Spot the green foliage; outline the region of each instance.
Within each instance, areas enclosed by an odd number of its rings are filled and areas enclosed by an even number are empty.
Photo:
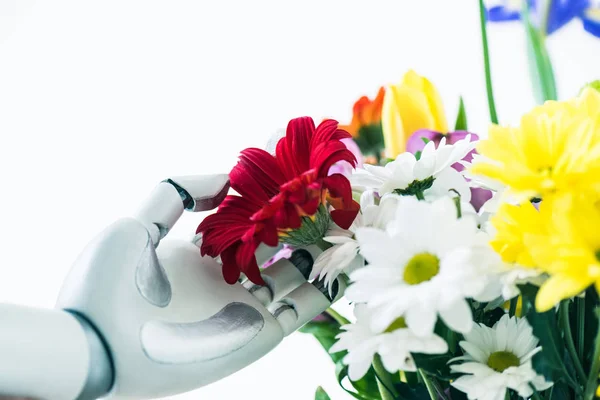
[[[490,328],[506,313],[502,307],[504,300],[497,299],[487,303],[482,303],[472,302],[473,318],[475,322],[482,323]]]
[[[467,118],[464,102],[462,96],[460,98],[459,105],[459,109],[458,111],[454,130],[457,131],[465,131],[468,129]]]
[[[405,400],[422,400],[430,398],[426,387],[422,384],[418,386],[412,387],[406,384],[402,384],[398,385],[395,385],[399,395],[398,399]]]
[[[533,357],[532,361],[534,369],[548,380],[557,381],[565,378],[564,375],[566,369],[563,358],[566,350],[565,345],[558,326],[558,316],[554,309],[541,313],[535,312],[535,299],[538,289],[536,286],[529,284],[520,286],[523,299],[523,305],[527,304],[528,313],[525,316],[533,329],[533,333],[539,340],[539,344],[543,349]]]
[[[368,155],[373,155],[378,156],[385,146],[384,142],[382,129],[381,124],[376,124],[372,125],[367,125],[363,126],[359,129],[358,134],[354,139],[363,154]]]
[[[452,379],[448,362],[454,356],[448,353],[444,354],[433,354],[435,355],[413,353],[413,358],[418,368],[424,370],[430,375],[444,381],[448,381]]]
[[[590,368],[592,361],[595,338],[599,328],[595,310],[600,304],[600,300],[597,292],[594,286],[592,286],[585,291],[585,311],[584,342],[584,355],[583,366],[586,371]]]
[[[323,388],[319,386],[316,391],[314,400],[331,400],[327,393],[326,392]]]

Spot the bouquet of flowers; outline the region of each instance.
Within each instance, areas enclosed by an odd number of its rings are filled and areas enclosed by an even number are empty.
[[[487,52],[486,20],[503,15],[500,8],[486,10],[480,1],[482,33],[491,123],[488,133],[480,136],[468,130],[466,109],[461,101],[454,128],[450,127],[437,89],[429,80],[410,70],[398,85],[382,88],[374,100],[364,97],[356,102],[351,123],[345,127],[330,119],[316,124],[310,117],[294,118],[271,151],[255,148],[244,149],[230,175],[231,186],[238,194],[228,196],[216,213],[207,217],[197,229],[203,236],[202,253],[221,259],[224,279],[233,285],[243,276],[257,285],[265,284],[255,254],[260,246],[285,246],[278,257],[288,256],[291,249],[316,245],[322,251],[313,264],[308,279],[319,281],[334,298],[341,280],[347,288],[344,294],[354,307],[354,316],[343,316],[331,309],[301,329],[314,335],[331,356],[340,385],[356,399],[549,399],[592,399],[596,395],[600,365],[599,295],[600,283],[600,88],[598,82],[586,85],[578,96],[557,102],[552,70],[541,38],[557,24],[532,24],[531,14],[541,8],[541,2],[527,2],[520,12],[530,35],[537,74],[534,83],[545,102],[524,114],[518,126],[501,126],[496,115]],[[573,1],[585,8],[586,26],[592,32],[594,12],[588,2]],[[328,395],[319,387],[315,399],[329,399]],[[546,21],[558,11],[546,8]]]

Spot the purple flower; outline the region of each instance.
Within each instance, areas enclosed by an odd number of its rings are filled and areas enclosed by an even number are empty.
[[[344,143],[349,150],[353,153],[357,160],[357,168],[361,168],[363,165],[363,157],[361,151],[359,147],[353,139],[349,138],[339,140]],[[350,177],[354,168],[346,161],[341,161],[330,167],[329,174],[330,175],[337,173],[341,174],[347,177]]]
[[[276,262],[281,259],[286,259],[290,258],[291,254],[292,254],[294,249],[290,246],[286,244],[277,253],[261,267],[266,268],[270,266]]]
[[[469,134],[471,134],[471,141],[475,141],[479,140],[478,135],[465,131],[457,131],[444,134],[444,133],[424,129],[414,132],[408,139],[406,148],[408,152],[415,154],[423,150],[427,141],[433,141],[436,145],[436,147],[445,136],[447,144],[453,144],[460,140],[464,139]],[[492,192],[488,190],[479,188],[471,188],[472,197],[470,202],[477,212],[484,203],[492,197]],[[464,157],[463,160],[469,162],[472,160],[475,150],[473,150]],[[464,170],[464,166],[459,163],[456,163],[451,166],[458,171]]]
[[[546,34],[550,35],[561,28],[575,18],[579,18],[582,20],[584,29],[595,36],[600,37],[600,6],[592,0],[552,0],[548,12],[546,23]],[[487,9],[487,19],[491,22],[501,22],[519,20],[521,12],[520,7],[515,7],[513,1],[507,0],[501,0],[498,4]],[[533,23],[538,27],[542,25],[542,19],[544,15],[545,2],[538,0],[527,0],[529,8],[530,17]]]

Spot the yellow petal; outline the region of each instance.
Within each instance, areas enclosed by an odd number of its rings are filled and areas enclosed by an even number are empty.
[[[435,129],[435,120],[430,110],[428,100],[424,93],[415,88],[404,86],[393,87],[392,91],[397,112],[400,114],[404,131],[406,136],[404,144],[410,135],[420,129]]]
[[[410,70],[404,76],[400,84],[391,86],[386,92],[384,99],[382,111],[382,126],[386,148],[386,155],[391,158],[395,158],[399,154],[405,151],[406,142],[413,133],[421,129],[428,129],[444,133],[448,132],[448,126],[441,98],[435,86],[427,79]]]
[[[405,122],[404,126],[409,135],[420,129],[430,129],[444,133],[448,132],[448,126],[441,97],[436,88],[428,79],[418,74],[414,70],[410,70],[404,75],[401,87],[406,88],[414,89],[414,92],[421,94],[420,98],[426,103],[420,105],[422,113],[426,113],[428,115],[426,119],[427,123],[423,124],[416,123],[408,130]]]
[[[537,312],[543,312],[547,311],[564,299],[570,298],[580,293],[594,282],[588,278],[577,279],[573,277],[562,275],[554,275],[549,278],[542,286],[539,291],[536,298],[535,304]]]
[[[446,118],[442,100],[436,88],[430,81],[423,77],[424,89],[429,105],[431,114],[433,118],[434,122],[434,127],[431,129],[444,133],[448,132],[448,124]]]
[[[403,129],[402,121],[395,99],[394,91],[395,87],[391,86],[385,93],[382,108],[382,128],[384,139],[386,156],[394,159],[405,150],[405,144],[407,139]]]

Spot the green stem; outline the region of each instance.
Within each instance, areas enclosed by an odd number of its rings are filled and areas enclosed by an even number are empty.
[[[563,331],[568,351],[572,359],[572,361],[582,386],[585,385],[585,380],[586,376],[580,360],[577,354],[571,330],[569,318],[569,300],[563,300],[560,305],[560,318]]]
[[[417,191],[415,194],[416,198],[419,200],[424,200],[424,195],[422,191]]]
[[[457,341],[457,337],[456,333],[452,330],[448,329],[447,339],[448,345],[450,352],[454,353],[456,351]]]
[[[429,379],[424,372],[420,369],[419,368],[419,373],[420,373],[424,383],[430,396],[431,400],[437,400],[437,394],[435,390],[435,388]]]
[[[379,390],[382,400],[394,400],[398,394],[395,389],[392,381],[391,376],[388,371],[384,368],[379,355],[375,355],[373,362],[373,366],[375,373],[377,377],[377,382]]]
[[[511,317],[515,316],[517,306],[518,302],[518,296],[513,298],[510,301],[509,312],[509,316]]]
[[[581,362],[584,362],[584,356],[585,334],[585,298],[580,297],[576,297],[577,315],[577,336],[578,334],[577,343],[578,355]]]
[[[542,400],[541,397],[537,391],[534,387],[532,387],[533,391],[533,393],[531,398],[534,400]]]
[[[549,0],[545,2],[545,4],[541,20],[540,27],[539,29],[541,38],[544,39],[547,35],[547,30],[550,11],[552,4],[553,0]]]
[[[483,0],[479,0],[480,18],[480,25],[483,48],[484,63],[485,69],[486,88],[487,94],[489,112],[492,123],[498,124],[498,119],[496,111],[493,90],[491,74],[489,51],[487,34],[486,19],[486,9]]]
[[[585,387],[585,393],[584,400],[593,400],[594,398],[598,381],[598,376],[600,372],[600,327],[599,328],[595,340],[593,359],[587,383]],[[596,310],[596,316],[598,316],[598,310]]]
[[[328,308],[325,312],[337,322],[341,325],[345,325],[350,324],[350,321],[336,311],[332,308]]]

